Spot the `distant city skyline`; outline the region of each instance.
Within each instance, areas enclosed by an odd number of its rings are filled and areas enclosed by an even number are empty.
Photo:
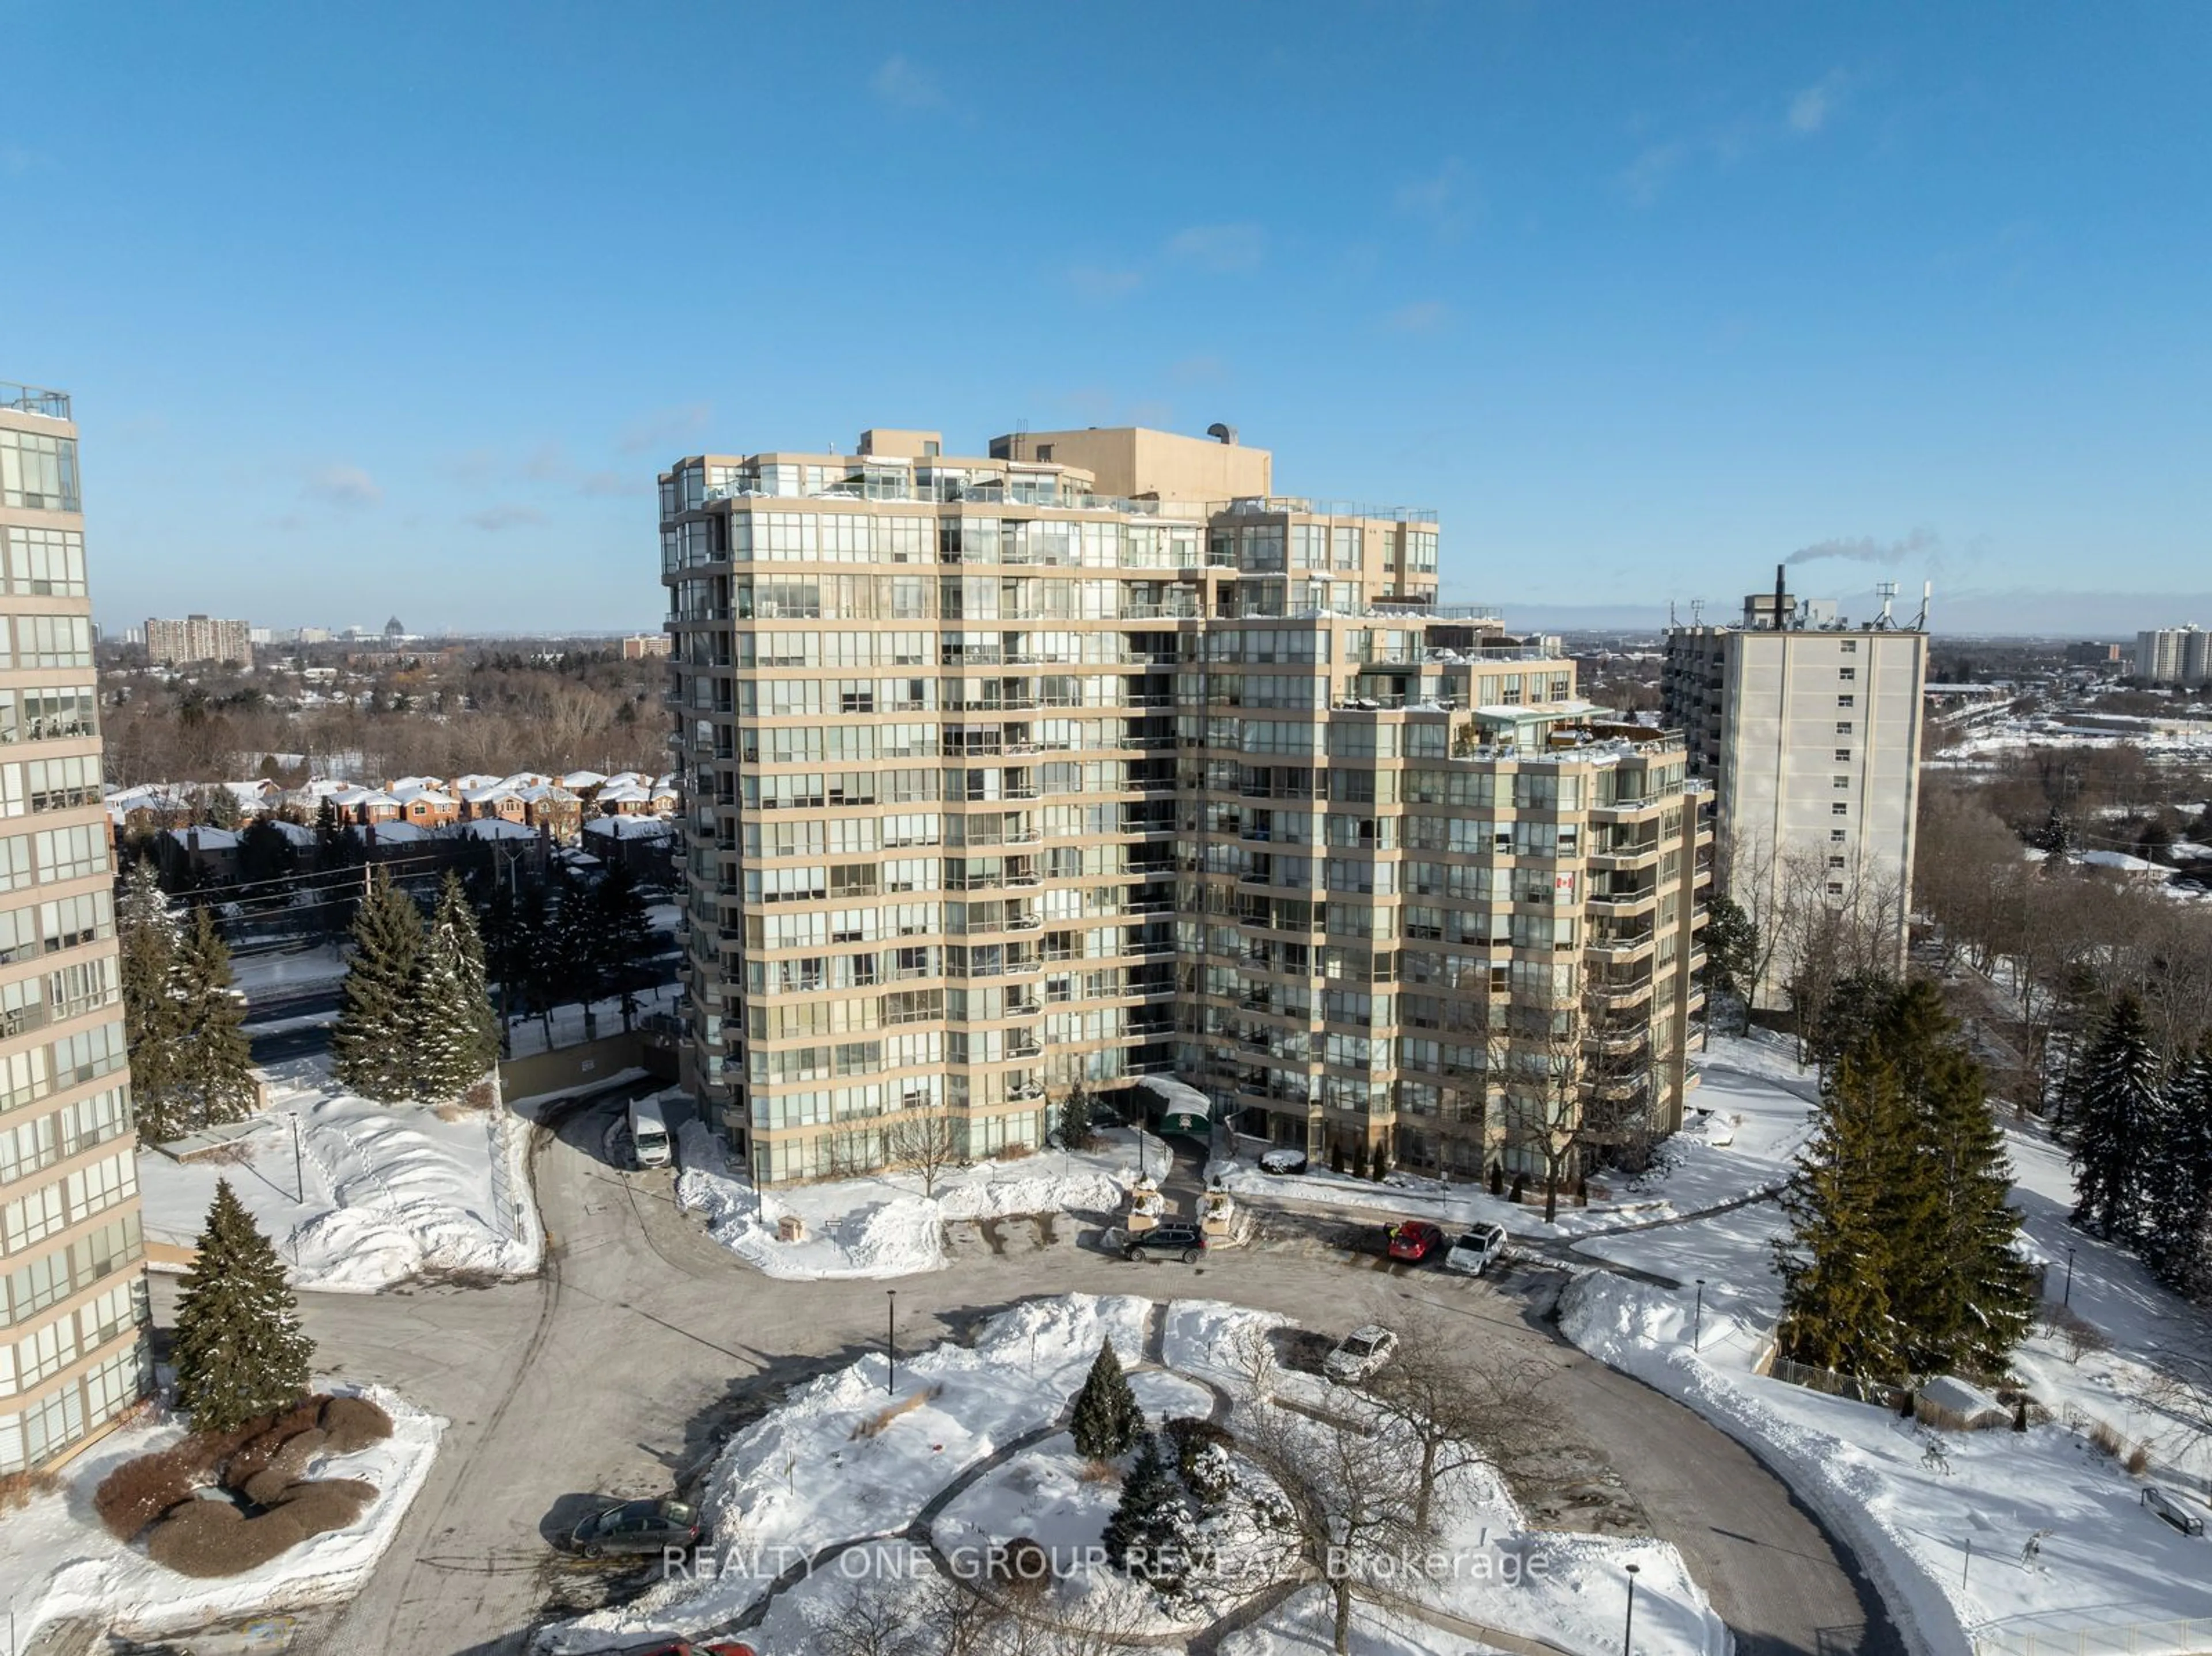
[[[55,254],[0,268],[14,374],[70,391],[98,469],[88,543],[105,624],[195,609],[260,616],[401,613],[428,627],[523,631],[656,624],[653,475],[678,457],[930,418],[961,446],[1015,426],[1237,424],[1295,476],[1440,511],[1443,588],[1534,621],[1566,608],[1726,600],[1782,558],[1802,590],[1863,609],[1875,579],[1937,583],[1936,629],[2042,630],[2092,608],[2113,635],[2209,615],[2212,320],[2199,287],[2212,255],[2212,109],[2200,95],[2212,10],[2126,3],[2096,13],[1938,8],[1342,8],[1316,3],[1177,12],[1169,51],[1154,13],[969,8],[958,38],[915,29],[909,11],[861,5],[826,32],[811,15],[671,4],[651,17],[569,5],[301,9],[241,0],[214,33],[191,12],[48,6],[10,16],[10,66],[41,94],[0,114],[0,203]],[[671,96],[671,41],[689,63],[744,65],[743,96]],[[1081,62],[1085,95],[1018,66]]]

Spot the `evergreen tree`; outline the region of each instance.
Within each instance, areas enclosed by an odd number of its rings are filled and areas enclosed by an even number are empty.
[[[319,872],[340,870],[348,865],[347,834],[337,808],[331,798],[325,797],[319,803],[314,823],[314,864]]]
[[[449,873],[415,966],[408,1011],[416,1092],[424,1098],[443,1101],[459,1097],[484,1077],[498,1058],[499,1038],[489,998],[482,947],[474,917],[457,877]]]
[[[1854,973],[1838,979],[1823,999],[1807,1034],[1808,1058],[1825,1077],[1845,1053],[1865,1040],[1892,1008],[1899,992],[1894,980],[1881,973]]]
[[[234,989],[230,954],[208,908],[195,909],[192,924],[175,956],[173,1001],[181,1026],[176,1059],[176,1102],[173,1113],[185,1131],[246,1119],[258,1103],[258,1089],[252,1070],[249,1040],[243,1028],[247,1010]]]
[[[1060,1127],[1061,1141],[1069,1149],[1079,1151],[1091,1149],[1097,1138],[1095,1099],[1087,1085],[1079,1079],[1073,1083],[1062,1104]]]
[[[2072,1155],[2077,1196],[2073,1222],[2112,1240],[2133,1243],[2143,1229],[2148,1197],[2147,1167],[2160,1108],[2158,1060],[2138,1001],[2125,994],[2114,1004],[2083,1063],[2069,1113],[2075,1131]]]
[[[1907,1371],[1921,1374],[1943,1374],[1962,1366],[1984,1373],[1998,1372],[2027,1331],[2038,1301],[2033,1275],[2016,1247],[2021,1219],[2008,1204],[2012,1173],[2000,1132],[1989,1108],[1985,1073],[1966,1051],[1936,985],[1923,980],[1894,992],[1863,1037],[1862,1050],[1887,1055],[1895,1066],[1911,1122],[1912,1153],[1901,1168],[1883,1215],[1885,1233],[1911,1243],[1896,1248],[1888,1287]]]
[[[2175,1070],[2161,1095],[2148,1165],[2152,1186],[2148,1197],[2143,1253],[2155,1274],[2172,1289],[2195,1299],[2212,1298],[2212,1040],[2208,1040]]]
[[[1784,1285],[1784,1307],[1777,1338],[1782,1356],[1791,1361],[1869,1380],[1887,1381],[1901,1372],[1900,1342],[1887,1286],[1894,1260],[1885,1213],[1909,1156],[1910,1122],[1895,1068],[1879,1057],[1857,1052],[1842,1061],[1824,1095],[1814,1134],[1780,1201],[1792,1224],[1792,1236],[1777,1244],[1777,1261]]]
[[[275,1251],[225,1181],[219,1182],[192,1270],[183,1277],[175,1311],[173,1355],[178,1404],[189,1412],[195,1431],[221,1433],[297,1402],[307,1394],[313,1346],[298,1323],[296,1303]]]
[[[636,994],[642,963],[656,947],[647,903],[629,867],[617,862],[608,867],[591,896],[588,911],[591,931],[588,941],[600,980],[619,996],[624,1031],[631,1029],[637,1008]]]
[[[353,926],[354,953],[343,987],[343,1005],[332,1034],[333,1071],[344,1085],[365,1096],[389,1102],[414,1096],[416,1078],[408,1040],[412,1032],[415,970],[424,943],[422,915],[414,901],[380,870],[374,874],[368,896],[361,905]]]
[[[179,1137],[185,1129],[178,1124],[178,1045],[182,1031],[173,982],[181,930],[150,862],[142,858],[131,864],[118,907],[120,993],[124,1011],[135,1110],[142,1134],[149,1142],[158,1143]]]
[[[1105,1459],[1125,1453],[1133,1444],[1142,1429],[1143,1416],[1110,1340],[1104,1342],[1073,1404],[1071,1429],[1078,1452],[1092,1459]]]
[[[1705,985],[1709,995],[1718,994],[1741,999],[1747,1004],[1755,986],[1753,980],[1757,970],[1759,940],[1758,928],[1746,910],[1724,895],[1711,899],[1708,922],[1703,936],[1707,955]]]
[[[1155,1434],[1145,1432],[1133,1465],[1123,1483],[1121,1498],[1103,1533],[1103,1543],[1109,1563],[1116,1569],[1161,1587],[1178,1584],[1185,1572],[1181,1556],[1187,1523],[1177,1487],[1169,1471]]]

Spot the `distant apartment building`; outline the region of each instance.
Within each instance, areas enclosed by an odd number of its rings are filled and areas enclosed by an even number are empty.
[[[1829,604],[1801,604],[1780,588],[1773,591],[1747,597],[1741,625],[1676,627],[1668,632],[1662,680],[1663,722],[1685,731],[1692,773],[1714,786],[1724,889],[1771,933],[1803,925],[1807,913],[1822,908],[1875,930],[1901,970],[1911,901],[1927,634],[1919,626],[1849,626]],[[1778,947],[1758,1004],[1787,1004],[1786,947]]]
[[[2138,679],[2154,684],[2194,688],[2212,680],[2212,635],[2192,623],[2183,627],[2139,631],[2135,652],[2134,673]]]
[[[1574,664],[1551,641],[1510,639],[1496,618],[1438,607],[1434,514],[1274,494],[1271,457],[1217,427],[1213,442],[1138,429],[1016,434],[959,458],[933,432],[872,430],[851,456],[775,452],[683,458],[659,478],[687,910],[688,1076],[710,1121],[765,1183],[896,1162],[912,1125],[948,1117],[962,1154],[978,1156],[1041,1145],[1070,1089],[1170,1077],[1200,1091],[1211,1119],[1321,1157],[1341,1150],[1425,1168],[1571,1178],[1616,1138],[1678,1125],[1710,841],[1678,737],[1616,724],[1577,697]]]
[[[665,632],[628,636],[620,640],[620,652],[623,659],[640,659],[668,657],[672,652],[672,640]]]
[[[201,662],[234,663],[242,667],[252,666],[252,629],[246,621],[215,618],[194,613],[180,620],[148,619],[144,625],[144,641],[149,663],[180,666]]]
[[[0,839],[0,1476],[52,1464],[102,1431],[151,1387],[141,1224],[113,921],[76,429],[65,393],[0,383],[0,551],[4,551],[4,636],[13,647],[0,671],[0,815],[14,819]]]

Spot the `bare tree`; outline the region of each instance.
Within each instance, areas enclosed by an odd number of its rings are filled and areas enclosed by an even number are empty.
[[[1418,1495],[1414,1457],[1389,1452],[1375,1436],[1387,1418],[1371,1404],[1347,1403],[1364,1415],[1316,1418],[1264,1404],[1253,1411],[1239,1440],[1238,1451],[1264,1472],[1281,1495],[1290,1568],[1321,1581],[1333,1597],[1334,1652],[1347,1656],[1353,1592],[1362,1580],[1388,1573],[1420,1539],[1413,1520]]]
[[[962,1160],[953,1118],[942,1109],[925,1108],[903,1112],[893,1118],[884,1131],[884,1160],[890,1165],[908,1168],[921,1175],[924,1197],[933,1197],[942,1176]]]
[[[1502,1472],[1516,1459],[1555,1441],[1560,1418],[1547,1392],[1554,1372],[1540,1362],[1504,1356],[1494,1350],[1469,1350],[1462,1330],[1445,1327],[1437,1314],[1429,1312],[1400,1329],[1399,1351],[1368,1388],[1372,1398],[1417,1447],[1412,1528],[1420,1535],[1433,1533],[1438,1483],[1455,1471],[1481,1465]]]

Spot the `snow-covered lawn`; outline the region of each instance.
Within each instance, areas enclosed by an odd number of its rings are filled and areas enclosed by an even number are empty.
[[[1141,1368],[1131,1379],[1149,1418],[1212,1412],[1218,1386],[1239,1409],[1273,1409],[1239,1380],[1249,1341],[1283,1319],[1219,1303],[1073,1295],[1020,1305],[983,1325],[972,1349],[941,1345],[902,1365],[895,1398],[886,1392],[884,1359],[874,1354],[799,1391],[726,1447],[709,1476],[702,1508],[713,1538],[698,1568],[621,1609],[595,1612],[541,1635],[541,1649],[569,1652],[610,1648],[658,1634],[725,1630],[787,1574],[752,1641],[762,1649],[811,1649],[822,1621],[848,1598],[941,1591],[930,1548],[956,1572],[983,1570],[993,1549],[1024,1538],[1046,1548],[1054,1574],[1052,1617],[1101,1621],[1167,1651],[1277,1574],[1232,1567],[1228,1537],[1249,1536],[1264,1563],[1278,1544],[1249,1529],[1220,1532],[1224,1568],[1196,1601],[1158,1601],[1093,1556],[1120,1494],[1115,1481],[1098,1477],[1056,1424],[1105,1338],[1128,1364],[1139,1360],[1149,1318],[1163,1317],[1168,1369]],[[1720,1656],[1728,1636],[1673,1549],[1662,1544],[1528,1531],[1507,1490],[1488,1474],[1468,1473],[1451,1522],[1424,1571],[1405,1577],[1400,1598],[1362,1604],[1352,1647],[1368,1656],[1399,1652],[1464,1656],[1483,1625],[1545,1639],[1590,1656],[1618,1649],[1629,1562],[1638,1565],[1638,1647],[1649,1656]],[[1256,1656],[1328,1647],[1324,1609],[1302,1592],[1224,1647]],[[942,1496],[925,1532],[916,1521]]]
[[[276,998],[334,988],[342,982],[348,970],[348,958],[341,944],[331,943],[297,948],[276,949],[233,955],[234,986],[253,1000]]]
[[[711,1131],[694,1119],[679,1130],[678,1198],[684,1209],[703,1215],[713,1238],[768,1276],[793,1279],[899,1277],[938,1269],[946,1264],[943,1228],[949,1222],[1054,1212],[1119,1214],[1139,1168],[1138,1137],[1128,1129],[1105,1133],[1099,1149],[1087,1152],[1042,1151],[1010,1161],[987,1161],[941,1172],[932,1196],[924,1196],[921,1174],[900,1171],[759,1192],[748,1176],[732,1168]],[[793,1215],[805,1222],[804,1240],[779,1241],[778,1220]],[[1152,1137],[1145,1154],[1155,1172],[1165,1164],[1165,1148]]]
[[[327,1059],[315,1057],[283,1065],[270,1072],[270,1106],[221,1159],[180,1162],[144,1149],[137,1159],[147,1234],[155,1241],[190,1248],[202,1231],[217,1181],[225,1179],[278,1249],[295,1287],[368,1293],[428,1271],[526,1275],[538,1265],[543,1234],[526,1188],[526,1124],[506,1109],[436,1111],[417,1104],[383,1105],[347,1092],[330,1078]]]
[[[510,1057],[520,1058],[623,1034],[621,998],[611,997],[591,1004],[592,1022],[587,1033],[585,1004],[579,1002],[553,1009],[549,1018],[533,1016],[518,1020],[509,1027]],[[672,1011],[681,997],[681,986],[672,982],[637,991],[634,1022],[642,1020],[648,1013]]]
[[[1780,1306],[1771,1250],[1787,1224],[1776,1204],[1760,1204],[1674,1227],[1592,1240],[1581,1251],[1682,1282],[1674,1292],[1598,1273],[1577,1280],[1565,1300],[1564,1329],[1584,1350],[1680,1399],[1755,1450],[1860,1553],[1916,1650],[1959,1656],[1980,1638],[2010,1650],[2029,1631],[2045,1638],[2212,1615],[2212,1542],[2183,1536],[2142,1507],[2142,1483],[2060,1419],[2027,1432],[1932,1433],[1879,1408],[1826,1395],[1754,1374]],[[2037,1399],[2062,1415],[2069,1404],[2131,1437],[2158,1435],[2199,1480],[2208,1467],[2203,1445],[2182,1453],[2172,1424],[2142,1399],[2157,1351],[2204,1338],[2203,1316],[2156,1288],[2130,1259],[2074,1234],[2063,1223],[2072,1197],[2063,1153],[2046,1141],[2014,1134],[2016,1197],[2039,1249],[2057,1262],[2049,1291],[2060,1295],[2068,1243],[2077,1247],[2072,1305],[2113,1341],[2114,1350],[2069,1362],[2063,1342],[2039,1332],[2017,1353],[2014,1366]],[[2166,1648],[2146,1629],[2135,1647],[2146,1653]],[[2191,1495],[2191,1505],[2212,1527],[2212,1507]],[[1702,1325],[1696,1313],[1696,1279],[1705,1281]],[[2199,1624],[2192,1647],[2201,1649],[2212,1624]]]
[[[93,1511],[92,1495],[109,1471],[133,1457],[165,1447],[184,1435],[173,1423],[128,1428],[100,1442],[65,1469],[64,1487],[0,1518],[0,1593],[12,1606],[16,1650],[30,1648],[42,1626],[80,1617],[95,1619],[99,1627],[143,1638],[248,1613],[343,1599],[358,1586],[386,1550],[428,1473],[445,1423],[380,1386],[356,1387],[318,1381],[320,1391],[359,1392],[378,1403],[392,1420],[392,1435],[354,1454],[321,1459],[308,1467],[309,1477],[361,1478],[376,1486],[378,1495],[354,1525],[316,1537],[265,1566],[223,1580],[202,1580],[179,1575],[109,1536]]]
[[[1702,1083],[1687,1096],[1683,1129],[1661,1146],[1659,1166],[1638,1178],[1611,1175],[1592,1181],[1595,1192],[1587,1208],[1563,1199],[1554,1224],[1546,1224],[1540,1199],[1522,1204],[1491,1196],[1478,1186],[1395,1173],[1379,1184],[1316,1167],[1303,1175],[1273,1175],[1255,1166],[1258,1147],[1232,1161],[1217,1162],[1209,1173],[1246,1201],[1357,1209],[1394,1218],[1431,1220],[1449,1228],[1487,1220],[1521,1237],[1588,1236],[1698,1213],[1775,1188],[1784,1180],[1808,1131],[1816,1086],[1794,1059],[1794,1043],[1768,1032],[1756,1031],[1747,1037],[1712,1036],[1707,1052],[1692,1056]]]

